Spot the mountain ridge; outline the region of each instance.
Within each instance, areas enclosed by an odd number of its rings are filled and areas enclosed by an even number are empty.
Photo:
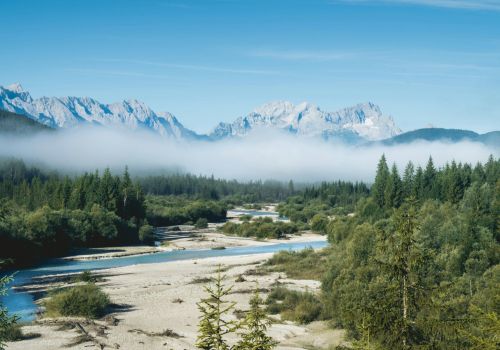
[[[121,102],[105,104],[90,97],[42,97],[35,99],[17,83],[4,87],[0,86],[0,109],[23,115],[52,128],[69,128],[84,124],[108,126],[131,129],[143,129],[153,131],[163,136],[177,139],[200,140],[218,140],[231,137],[242,137],[260,128],[276,129],[298,135],[328,139],[355,140],[378,140],[399,134],[401,130],[397,127],[392,117],[383,115],[379,107],[371,102],[362,103],[333,112],[324,111],[314,104],[304,102],[296,105],[287,101],[275,101],[264,104],[245,116],[238,117],[232,122],[220,122],[209,134],[199,134],[187,128],[170,112],[155,112],[144,103],[135,99],[128,99]]]

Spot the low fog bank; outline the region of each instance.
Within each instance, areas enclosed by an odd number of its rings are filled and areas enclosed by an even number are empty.
[[[210,175],[220,178],[243,180],[270,179],[286,181],[312,182],[330,180],[372,181],[379,158],[384,152],[390,164],[395,161],[401,171],[410,159],[417,165],[424,166],[431,154],[437,167],[451,161],[474,163],[486,161],[490,154],[498,157],[500,152],[499,148],[490,148],[480,143],[472,142],[449,143],[441,142],[417,142],[407,145],[358,147],[328,143],[314,139],[306,139],[274,133],[255,135],[239,140],[235,139],[216,142],[178,142],[166,140],[150,134],[116,132],[103,129],[77,129],[26,137],[12,137],[0,136],[0,156],[11,156],[65,171],[90,171],[107,167],[121,172],[126,164],[135,174],[156,173],[166,170],[187,172],[195,174]]]

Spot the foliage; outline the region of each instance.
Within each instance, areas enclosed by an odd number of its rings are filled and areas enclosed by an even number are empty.
[[[283,238],[288,234],[292,234],[298,232],[299,228],[296,224],[278,221],[274,222],[270,217],[266,217],[262,218],[257,218],[250,222],[244,222],[240,223],[228,222],[223,225],[221,229],[224,233],[244,237],[254,237],[262,239],[265,238],[274,238],[278,239]]]
[[[75,286],[56,291],[49,295],[49,299],[45,301],[44,305],[49,316],[78,316],[92,318],[97,318],[104,315],[110,302],[108,296],[103,292],[93,283]]]
[[[281,314],[282,319],[294,321],[302,324],[306,324],[314,321],[320,319],[322,312],[321,302],[315,295],[309,292],[302,292],[290,290],[283,287],[277,287],[269,294],[266,301],[267,307],[267,311],[272,314]]]
[[[191,199],[216,200],[223,200],[235,204],[281,201],[291,195],[295,192],[294,187],[277,181],[253,181],[246,183],[240,183],[234,180],[215,179],[214,177],[198,176],[187,174],[169,174],[171,175],[152,176],[146,177],[139,180],[144,191],[148,194],[158,196],[185,196]]]
[[[115,244],[134,243],[138,242],[138,230],[145,218],[144,199],[140,187],[132,182],[126,168],[122,176],[113,176],[107,168],[101,176],[98,172],[72,177],[62,177],[56,173],[51,173],[35,168],[29,168],[22,161],[8,160],[0,163],[0,257],[13,259],[16,264],[31,263],[46,257],[58,256],[67,253],[70,248],[81,246],[101,246]]]
[[[195,223],[195,228],[200,229],[207,228],[208,226],[208,222],[206,218],[199,218]]]
[[[16,326],[18,318],[14,316],[9,315],[7,308],[3,304],[0,299],[0,350],[3,350],[5,346],[4,342],[12,340],[15,335],[13,333],[13,329],[17,334],[21,331]],[[0,297],[6,295],[7,291],[7,284],[12,281],[12,276],[4,276],[0,278]]]
[[[355,206],[359,199],[369,196],[369,188],[363,183],[355,183],[340,181],[329,183],[325,182],[316,186],[307,187],[297,195],[288,197],[286,202],[279,204],[277,209],[282,216],[288,217],[291,221],[296,222],[308,223],[315,215],[320,214],[324,217],[329,217],[337,215],[345,215],[353,211]]]
[[[219,222],[226,219],[227,208],[225,204],[219,201],[207,200],[193,200],[185,197],[163,196],[148,196],[146,200],[147,216],[148,222],[155,226],[166,226],[184,224],[188,222],[195,222],[199,219],[204,219],[210,222]]]
[[[409,163],[400,179],[397,171],[386,166],[385,158],[381,159],[371,196],[358,201],[354,215],[331,220],[326,229],[331,245],[327,271],[322,280],[324,316],[332,319],[334,324],[347,329],[356,348],[424,349],[496,348],[499,338],[495,336],[499,309],[498,292],[500,285],[498,223],[499,215],[497,198],[500,192],[500,162],[491,157],[485,165],[451,164],[437,170],[431,158],[424,170]]]
[[[151,244],[154,243],[154,227],[148,224],[145,224],[139,228],[139,240],[143,243],[147,244]]]
[[[323,276],[327,269],[328,265],[328,258],[330,254],[329,250],[325,249],[317,251],[312,248],[306,248],[299,251],[280,251],[274,254],[263,266],[266,270],[276,272],[285,272],[288,278],[299,279],[312,279],[319,280]]]

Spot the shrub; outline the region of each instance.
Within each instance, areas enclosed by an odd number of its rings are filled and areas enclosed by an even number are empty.
[[[152,226],[147,224],[144,225],[139,228],[139,240],[144,243],[149,244],[154,242],[154,230]]]
[[[195,228],[200,229],[207,228],[208,226],[208,220],[205,218],[198,218],[195,224]]]
[[[269,295],[266,301],[267,307],[267,311],[271,314],[280,314],[283,319],[297,322],[302,324],[306,324],[314,321],[320,319],[322,311],[321,301],[313,294],[309,292],[302,292],[290,290],[283,287],[276,287]]]
[[[331,251],[327,248],[317,251],[310,247],[299,251],[282,251],[275,253],[262,267],[268,271],[277,272],[282,272],[286,273],[287,277],[297,279],[309,279],[320,280],[328,269],[329,264],[327,259]]]
[[[45,303],[46,311],[49,315],[56,316],[79,316],[91,318],[97,318],[103,316],[110,302],[109,297],[94,284],[86,284],[65,289],[54,292]]]
[[[92,271],[84,271],[72,278],[73,283],[74,282],[78,282],[93,283],[97,281],[97,278],[90,272]]]

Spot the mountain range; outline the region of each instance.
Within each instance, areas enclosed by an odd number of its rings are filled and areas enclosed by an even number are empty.
[[[0,109],[23,115],[51,128],[70,128],[82,125],[92,125],[117,128],[135,129],[145,129],[166,137],[172,137],[176,139],[191,139],[219,140],[231,137],[242,137],[258,129],[271,128],[302,136],[317,137],[355,142],[362,140],[380,140],[400,134],[401,130],[396,125],[392,117],[384,115],[378,106],[372,103],[365,103],[333,112],[327,112],[312,104],[306,102],[296,105],[286,101],[277,101],[265,104],[247,115],[238,118],[232,123],[221,122],[208,135],[200,135],[187,128],[170,112],[156,112],[140,101],[132,99],[110,104],[104,104],[90,97],[43,97],[35,99],[17,83],[6,87],[0,87]]]
[[[286,101],[277,101],[264,104],[245,116],[238,117],[232,123],[220,122],[209,134],[199,134],[187,128],[170,112],[155,112],[144,103],[134,99],[125,100],[118,103],[104,104],[90,97],[43,97],[35,99],[17,83],[6,87],[0,86],[0,133],[11,132],[27,134],[36,131],[73,128],[84,125],[89,125],[130,130],[147,130],[164,137],[180,140],[202,140],[215,141],[231,138],[241,138],[258,130],[277,130],[302,137],[319,137],[326,140],[336,140],[353,144],[375,144],[394,145],[408,143],[419,140],[456,142],[466,140],[474,141],[500,148],[500,131],[495,131],[481,135],[467,130],[432,128],[420,129],[403,133],[397,126],[392,117],[383,114],[380,108],[372,103],[363,103],[334,112],[327,112],[312,104],[306,102],[295,105]]]

